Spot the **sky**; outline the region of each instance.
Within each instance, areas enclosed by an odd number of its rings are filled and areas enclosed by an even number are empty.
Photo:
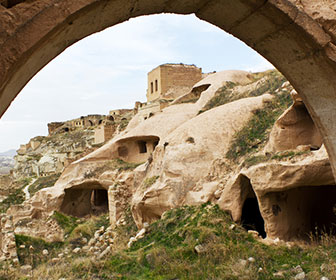
[[[30,139],[36,136],[47,135],[47,123],[55,121],[64,121],[91,114],[108,114],[109,110],[121,108],[133,108],[135,101],[145,101],[147,82],[147,73],[159,65],[166,63],[178,63],[193,64],[202,68],[203,72],[209,72],[235,69],[256,72],[274,68],[270,63],[249,47],[239,40],[220,29],[191,15],[161,14],[157,15],[138,17],[117,25],[83,39],[67,49],[48,64],[39,72],[32,79],[23,89],[0,120],[0,135],[6,135],[1,137],[0,146],[0,153],[12,149],[18,149],[20,144],[28,143]]]

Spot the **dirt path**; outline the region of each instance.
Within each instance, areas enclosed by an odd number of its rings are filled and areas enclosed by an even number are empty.
[[[25,194],[25,198],[26,200],[30,199],[29,187],[33,184],[34,184],[37,179],[35,178],[34,178],[31,183],[26,186],[23,190],[23,191]]]

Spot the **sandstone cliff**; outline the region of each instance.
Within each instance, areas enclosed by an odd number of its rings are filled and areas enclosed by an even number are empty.
[[[135,115],[123,132],[117,134],[107,143],[93,152],[69,164],[53,187],[41,189],[31,198],[18,206],[12,206],[6,213],[12,217],[15,232],[37,236],[52,240],[62,239],[62,231],[53,222],[49,222],[47,230],[43,226],[52,216],[55,210],[78,217],[88,217],[108,211],[112,228],[118,225],[126,218],[130,206],[135,224],[140,228],[159,219],[167,210],[185,205],[197,205],[209,202],[215,203],[230,213],[234,221],[241,223],[248,230],[255,230],[257,235],[271,239],[280,238],[286,240],[305,239],[316,226],[333,230],[334,219],[333,206],[336,202],[324,203],[324,199],[333,195],[334,182],[328,158],[319,135],[302,101],[287,81],[276,71],[255,74],[239,71],[212,73],[196,84],[189,94],[175,100],[167,107],[153,113],[145,119],[139,114]],[[60,154],[88,148],[91,135],[87,140],[62,147],[59,142],[54,142],[49,151],[49,159],[55,150]],[[47,142],[40,141],[34,151],[39,151]],[[318,194],[322,195],[319,201],[312,199]],[[321,202],[325,207],[317,209]],[[299,197],[304,198],[302,202],[298,202]]]

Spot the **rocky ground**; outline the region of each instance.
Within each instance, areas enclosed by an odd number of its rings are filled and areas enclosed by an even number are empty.
[[[297,244],[276,240],[271,244],[265,245],[262,239],[256,237],[253,231],[248,232],[241,226],[232,222],[230,216],[215,205],[206,204],[199,206],[186,206],[165,212],[160,220],[144,228],[140,231],[136,228],[130,216],[123,220],[115,230],[109,227],[106,215],[86,220],[76,219],[58,214],[55,218],[62,226],[66,237],[64,242],[52,243],[47,243],[42,240],[21,236],[16,236],[16,242],[21,268],[3,266],[0,274],[3,279],[161,279],[322,279],[335,279],[336,273],[336,260],[334,252],[336,244],[333,237],[325,235],[319,240],[312,239],[311,245]]]
[[[94,150],[93,144],[94,142],[94,131],[91,129],[85,129],[81,130],[78,130],[60,133],[50,136],[39,136],[31,139],[30,141],[36,143],[36,147],[27,149],[26,151],[19,151],[18,155],[15,156],[15,164],[13,170],[13,175],[16,179],[20,178],[36,176],[43,176],[57,173],[61,173],[68,164],[86,154]]]

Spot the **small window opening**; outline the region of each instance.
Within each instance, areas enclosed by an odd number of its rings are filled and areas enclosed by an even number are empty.
[[[152,83],[151,81],[151,93],[155,92],[154,91],[153,81]]]
[[[158,80],[155,80],[155,91],[158,91]]]
[[[141,153],[147,153],[147,149],[146,142],[144,141],[138,141],[139,151]]]

